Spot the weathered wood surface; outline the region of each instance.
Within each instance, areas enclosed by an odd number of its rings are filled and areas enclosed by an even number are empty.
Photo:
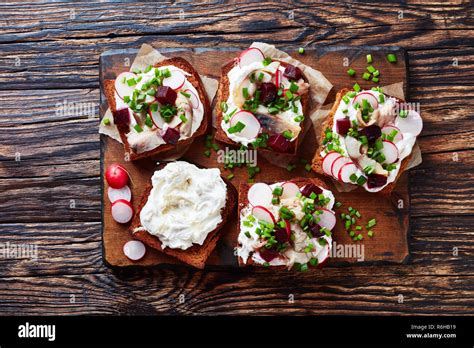
[[[73,3],[35,4],[16,3],[0,4],[0,148],[0,242],[33,243],[38,245],[39,261],[0,259],[0,314],[79,314],[90,313],[113,314],[195,314],[275,314],[279,313],[318,314],[473,314],[474,302],[474,210],[473,206],[474,104],[474,29],[472,4],[466,0],[451,3],[348,3],[343,6],[333,3],[292,2],[283,4],[255,2],[240,4],[223,2],[155,4],[157,11],[142,11],[152,5],[132,6],[126,3],[100,4]],[[329,267],[316,274],[271,274],[259,272],[196,272],[185,269],[149,271],[131,275],[116,275],[103,266],[101,261],[98,116],[57,114],[56,104],[65,101],[95,104],[97,113],[99,95],[98,56],[107,49],[137,48],[145,42],[158,46],[246,46],[253,40],[263,40],[286,46],[317,45],[400,45],[408,50],[410,83],[409,98],[421,103],[425,127],[420,139],[424,163],[411,172],[411,199],[412,211],[410,241],[411,259],[407,265]],[[185,304],[177,304],[180,293],[185,295]],[[295,294],[295,304],[288,303],[289,293]],[[184,11],[184,19],[178,18],[181,7]],[[75,208],[70,208],[71,199],[75,200]],[[295,20],[288,19],[293,9]],[[401,294],[405,303],[397,303]],[[18,152],[21,161],[14,161]]]

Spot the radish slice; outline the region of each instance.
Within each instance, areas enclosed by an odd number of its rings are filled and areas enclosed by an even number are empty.
[[[291,225],[289,221],[285,219],[284,222],[285,222],[286,230],[288,237],[289,240],[291,240]]]
[[[272,201],[273,195],[272,190],[270,186],[264,183],[256,183],[249,188],[248,195],[248,199],[249,203],[253,206],[270,206]]]
[[[132,218],[133,216],[133,208],[131,204],[127,201],[123,199],[119,199],[112,204],[111,211],[112,216],[115,221],[122,224],[128,223]]]
[[[322,166],[323,172],[327,174],[328,175],[332,175],[331,170],[332,165],[335,160],[342,155],[339,153],[335,151],[332,151],[327,154],[324,157],[322,161]]]
[[[132,78],[137,78],[136,74],[129,72],[124,72],[120,74],[119,74],[115,80],[115,89],[120,98],[122,98],[122,100],[125,96],[129,96],[132,95],[134,88],[135,90],[135,85],[131,86],[128,85],[126,81]]]
[[[396,162],[399,156],[399,152],[397,147],[396,146],[393,142],[387,140],[383,140],[383,149],[382,147],[381,152],[385,157],[385,161],[382,163],[388,163],[388,164]]]
[[[252,215],[259,220],[269,223],[274,223],[275,225],[276,221],[273,215],[269,210],[264,207],[260,206],[257,206],[252,209]]]
[[[361,150],[362,143],[356,139],[350,136],[346,136],[344,139],[348,155],[352,158],[356,159],[361,157],[362,155],[360,150]]]
[[[417,136],[421,133],[423,126],[423,122],[421,117],[419,113],[413,110],[409,110],[406,118],[401,118],[403,117],[398,116],[395,121],[395,125],[404,133],[410,133]]]
[[[359,93],[355,98],[354,97],[353,104],[360,103],[358,104],[362,105],[362,100],[366,99],[371,105],[374,110],[378,107],[378,101],[376,97],[370,92],[369,92],[365,91],[367,92],[363,92]]]
[[[391,132],[395,130],[397,131],[397,133],[394,138],[393,142],[397,142],[403,140],[403,136],[401,130],[397,127],[389,125],[384,127],[381,130],[383,134],[390,135]]]
[[[181,72],[177,70],[170,70],[171,76],[163,79],[163,86],[166,86],[172,88],[173,90],[177,90],[183,86],[185,82],[186,78],[184,74]]]
[[[239,64],[240,68],[245,67],[243,66],[249,65],[255,62],[262,62],[265,58],[264,54],[262,53],[260,49],[252,47],[242,52],[239,57]]]
[[[131,200],[131,195],[132,197],[131,191],[128,185],[125,186],[119,189],[114,188],[110,187],[108,189],[108,197],[111,203],[113,203],[118,200],[124,200],[130,202]]]
[[[279,197],[282,199],[292,198],[296,196],[300,191],[298,186],[294,183],[290,182],[286,182],[282,184],[283,191],[281,196]]]
[[[189,101],[193,109],[197,109],[198,108],[200,103],[199,99],[194,92],[188,89],[184,90],[185,93],[190,94],[190,96]]]
[[[334,227],[336,223],[336,218],[335,214],[331,211],[327,209],[323,208],[321,208],[322,213],[318,215],[318,214],[313,215],[320,220],[316,223],[320,226],[329,229],[327,230],[332,230]]]
[[[330,255],[331,243],[328,242],[324,247],[317,255],[318,262],[318,266],[322,266],[324,262],[326,262]]]
[[[276,72],[275,77],[275,85],[278,87],[276,88],[280,88],[280,86],[282,82],[282,72],[279,68]]]
[[[151,119],[154,125],[158,128],[163,128],[165,122],[160,113],[159,109],[158,107],[157,111],[151,111],[151,109],[150,107],[149,114]]]
[[[145,255],[146,249],[145,245],[140,241],[132,240],[124,244],[123,249],[125,256],[131,260],[136,261],[140,259]]]
[[[338,180],[338,177],[339,171],[344,164],[351,162],[349,158],[342,156],[340,156],[334,161],[331,167],[331,173],[333,177],[337,180]]]
[[[247,139],[253,139],[257,137],[261,129],[260,124],[256,117],[251,113],[247,111],[240,111],[234,114],[230,120],[230,125],[231,127],[235,126],[239,121],[246,126],[239,132],[233,133],[238,135]]]
[[[352,162],[348,162],[350,163],[345,163],[340,169],[338,173],[338,180],[347,183],[351,183],[353,182],[349,179],[351,175],[356,173],[357,171],[357,166]]]

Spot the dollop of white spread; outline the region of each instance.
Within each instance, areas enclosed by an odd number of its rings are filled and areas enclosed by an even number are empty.
[[[209,233],[214,230],[222,220],[221,211],[226,205],[227,187],[220,175],[220,170],[216,168],[208,169],[201,169],[192,164],[183,161],[171,162],[160,170],[156,171],[152,177],[152,189],[146,203],[142,209],[140,215],[141,225],[151,234],[159,238],[163,249],[167,247],[174,249],[187,249],[194,244],[202,245]]]
[[[317,258],[319,262],[323,262],[329,254],[332,243],[332,237],[325,235],[321,237],[325,239],[327,243],[324,247],[318,242],[318,238],[310,238],[297,221],[290,222],[292,232],[294,235],[293,247],[288,247],[281,257],[275,258],[269,262],[269,266],[285,266],[290,268],[296,263],[304,264],[309,262],[313,258]],[[248,205],[241,210],[240,215],[240,226],[239,230],[237,254],[246,264],[250,256],[255,263],[262,264],[267,263],[256,250],[266,245],[255,231],[260,225],[256,222],[249,226],[244,223],[252,213],[252,206]],[[297,220],[299,220],[304,217],[303,206],[303,201],[297,197],[282,200],[279,204],[275,205],[271,203],[265,206],[275,217],[277,220],[279,216],[279,210],[282,206],[286,206],[294,213]],[[332,210],[335,202],[335,198],[331,191],[320,187],[324,196],[330,200],[324,208]],[[276,186],[281,186],[284,182],[281,182],[269,185],[273,191]],[[304,250],[310,243],[313,247],[312,251],[308,252]],[[247,231],[251,238],[246,235]]]
[[[382,186],[374,188],[369,188],[366,182],[363,186],[363,188],[369,192],[379,192],[389,184],[395,181],[396,178],[400,169],[401,162],[411,154],[414,145],[416,141],[416,136],[410,133],[405,132],[401,132],[404,138],[394,143],[399,151],[399,158],[396,163],[396,168],[390,171],[387,178],[387,183]],[[350,121],[357,121],[357,109],[354,108],[354,101],[355,97],[349,99],[349,103],[347,104],[342,100],[341,100],[334,116],[334,120],[332,129],[333,137],[338,136],[340,143],[340,147],[344,152],[345,156],[347,156],[347,149],[345,143],[345,138],[337,133],[336,120],[346,118],[344,117],[349,117]],[[378,91],[372,90],[368,91],[366,90],[362,90],[357,94],[368,92],[374,95],[379,102],[378,105],[378,110],[391,104],[395,105],[397,100]],[[357,176],[364,175],[363,171],[359,169],[356,174]],[[383,94],[385,100],[382,104],[380,101],[380,95]],[[321,151],[320,155],[323,157],[327,152]],[[347,109],[346,114],[342,111]],[[386,124],[390,126],[395,124]]]
[[[180,136],[179,140],[182,140],[191,137],[201,124],[204,116],[204,106],[202,102],[199,98],[199,94],[197,90],[187,78],[191,74],[173,65],[168,65],[157,68],[151,68],[151,70],[145,73],[140,73],[136,74],[138,78],[142,77],[135,87],[136,90],[141,90],[141,87],[155,77],[155,71],[168,69],[170,72],[177,71],[181,72],[186,78],[184,84],[177,92],[179,97],[179,91],[189,90],[193,92],[195,96],[199,99],[199,103],[198,108],[192,110],[192,123],[190,135],[180,131]],[[138,132],[134,127],[137,123],[136,117],[131,117],[130,130],[126,135],[130,145],[137,153],[141,153],[152,150],[165,143],[160,134],[160,129],[154,125],[151,128],[143,124],[145,119],[139,114],[134,113],[139,119],[143,118],[141,125],[142,131]],[[118,109],[129,106],[115,93],[115,97],[117,108]],[[146,99],[146,102],[150,102],[154,99],[154,98]],[[165,122],[163,129],[169,125]],[[174,121],[174,126],[180,123]],[[133,113],[130,109],[131,114]]]
[[[263,62],[255,62],[245,66],[241,67],[237,64],[228,72],[229,86],[229,96],[227,100],[227,113],[229,114],[235,110],[234,114],[242,110],[237,96],[242,95],[242,85],[252,72],[261,71],[268,73],[273,77],[276,74],[277,70],[281,71],[281,77],[285,69],[279,62],[275,61],[265,67]],[[300,99],[293,104],[297,107],[296,113],[292,108],[270,116],[276,118],[291,129],[294,135],[291,141],[295,140],[301,130],[300,122],[295,121],[296,116],[303,115],[302,105]],[[221,123],[221,127],[230,139],[240,144],[247,146],[258,138],[248,138],[240,136],[238,132],[234,133],[229,133],[230,123],[222,119]],[[259,105],[256,111],[258,113],[269,115],[268,108],[263,105]],[[284,89],[289,89],[291,82],[286,78],[282,78],[281,82]],[[265,80],[262,82],[271,82]]]

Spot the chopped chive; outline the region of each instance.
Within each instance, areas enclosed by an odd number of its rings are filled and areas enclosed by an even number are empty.
[[[365,184],[367,182],[367,178],[365,178],[365,177],[361,175],[357,180],[357,184],[361,186]]]
[[[272,204],[274,205],[278,205],[280,201],[278,197],[272,197]]]
[[[251,236],[249,231],[247,231],[244,233],[247,238],[251,239]]]
[[[294,118],[294,120],[295,122],[299,123],[303,121],[304,120],[304,116],[302,115],[300,115]]]
[[[379,78],[375,77],[373,77],[372,80],[372,82],[377,83],[379,82]]]
[[[311,165],[310,164],[306,164],[305,166],[305,170],[308,172],[312,171],[311,170]]]
[[[143,130],[139,124],[136,124],[134,127],[134,129],[138,132],[136,133],[141,133]]]
[[[351,174],[350,178],[351,182],[356,182],[358,178],[357,179],[357,175],[353,173],[354,174]]]
[[[286,139],[291,140],[293,137],[293,135],[291,131],[285,130],[283,133],[283,135]]]
[[[276,186],[273,191],[273,193],[272,191],[273,195],[277,196],[281,196],[283,192],[283,187],[279,186]]]
[[[234,174],[232,173],[228,175],[227,174],[227,179],[230,180],[232,180],[234,178]]]
[[[371,65],[370,65],[368,66],[367,67],[367,71],[371,73],[373,73],[377,70]]]
[[[312,267],[317,266],[318,262],[318,259],[316,258],[311,258],[309,262]]]
[[[293,171],[296,167],[296,165],[292,164],[288,164],[286,168],[289,172]]]
[[[395,54],[390,54],[392,53],[388,54],[387,55],[387,60],[391,63],[395,63],[397,62],[397,58]]]
[[[305,50],[303,47],[301,47],[298,49],[298,53],[300,54],[304,54]]]
[[[366,59],[368,64],[371,64],[373,61],[372,56],[373,55],[370,54],[366,55]]]
[[[384,103],[385,102],[385,98],[383,94],[379,94],[379,101],[380,103]]]
[[[136,80],[133,78],[126,80],[126,82],[128,86],[132,86],[136,85],[137,81],[136,83]]]
[[[351,68],[347,70],[347,74],[352,77],[355,76],[356,72],[354,69]]]
[[[264,62],[262,62],[264,66],[268,66],[271,62],[272,64],[272,59],[270,57],[266,57],[263,61]]]
[[[242,89],[242,93],[245,99],[248,99],[249,95],[248,91],[248,87],[247,89],[246,87]]]
[[[110,123],[110,119],[108,118],[104,118],[103,121],[104,126],[105,125],[109,125]]]
[[[399,116],[402,118],[406,118],[408,115],[408,111],[406,110],[402,110],[399,112]]]
[[[370,78],[370,73],[364,72],[364,75],[363,73],[362,77],[364,80],[369,80]]]
[[[228,106],[226,102],[221,102],[220,106],[222,111],[225,113],[226,111],[227,113],[228,107]]]
[[[342,206],[342,203],[338,201],[336,203],[335,201],[335,206],[338,208]]]
[[[345,103],[347,104],[351,101],[350,100],[347,96],[343,96],[342,98]]]
[[[361,231],[362,230],[362,226],[358,226],[360,225],[356,226],[355,228],[357,231]]]
[[[369,229],[376,225],[376,223],[377,223],[375,218],[370,220],[369,220],[366,227],[368,228],[366,229]]]
[[[243,122],[238,121],[236,125],[233,126],[228,129],[228,133],[232,134],[235,133],[241,132],[245,127],[245,124],[241,123]]]
[[[354,231],[350,231],[349,235],[351,236],[349,237],[354,237],[355,233]]]
[[[187,98],[190,98],[191,96],[191,94],[181,91],[180,93]]]
[[[371,230],[369,230],[367,234],[368,236],[368,237],[372,238],[374,234],[375,233]]]
[[[204,150],[204,154],[206,157],[210,157],[210,153],[211,155],[210,150],[206,150],[205,152]]]
[[[353,87],[354,91],[359,92],[361,89],[360,85],[357,83],[355,83]]]
[[[145,122],[144,122],[147,127],[152,128],[153,126],[154,125],[152,120],[150,116],[148,114],[145,120]]]
[[[378,77],[380,74],[379,70],[375,70],[373,73],[374,78],[375,77]]]
[[[357,238],[358,240],[362,240],[363,238],[362,234],[358,234]]]
[[[219,149],[219,145],[215,143],[212,143],[211,146],[213,150],[214,148],[214,151],[218,151]]]

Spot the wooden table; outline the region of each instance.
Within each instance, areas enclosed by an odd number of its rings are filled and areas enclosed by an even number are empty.
[[[310,2],[278,3],[248,2],[244,4],[210,1],[200,3],[132,4],[108,3],[95,4],[67,3],[24,4],[19,2],[0,5],[0,182],[0,243],[32,244],[38,247],[38,261],[0,258],[0,314],[386,314],[474,314],[474,100],[474,33],[473,8],[469,1],[429,4],[348,3],[341,7],[335,3],[314,4]],[[248,46],[254,39],[286,46],[343,45],[398,45],[407,48],[409,59],[409,98],[420,103],[425,126],[419,142],[423,152],[423,164],[410,172],[412,213],[410,240],[411,259],[404,265],[330,267],[311,273],[272,273],[267,271],[194,271],[187,268],[178,268],[114,273],[102,263],[98,115],[99,88],[98,71],[99,55],[106,50],[121,48],[137,48],[145,42],[157,47]]]

